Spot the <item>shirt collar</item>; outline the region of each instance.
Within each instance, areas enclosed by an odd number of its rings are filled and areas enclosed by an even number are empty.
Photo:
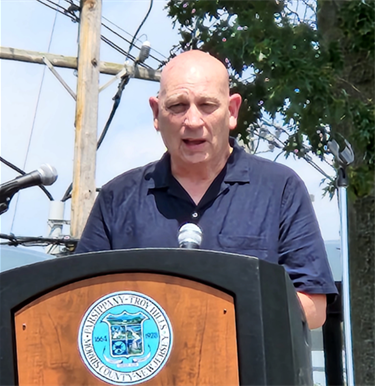
[[[229,137],[229,142],[233,150],[226,164],[226,173],[224,178],[224,182],[229,183],[239,182],[246,183],[250,183],[249,174],[249,164],[246,158],[246,153],[242,147],[238,145],[237,141],[233,137]],[[171,172],[170,155],[167,151],[159,161],[154,164],[154,168],[149,171],[145,176],[145,177],[150,189],[159,189],[168,188],[170,185]]]
[[[233,150],[227,162],[226,167],[226,174],[224,178],[224,182],[235,182],[250,183],[250,177],[249,164],[245,150],[241,147],[233,137],[229,137],[229,142],[233,149]]]
[[[153,168],[145,175],[146,182],[147,180],[149,189],[159,189],[168,188],[170,184],[169,183],[171,175],[170,153],[165,152],[161,159],[153,164]]]

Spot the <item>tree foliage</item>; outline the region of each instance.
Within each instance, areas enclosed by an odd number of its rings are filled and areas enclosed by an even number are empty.
[[[330,139],[340,140],[339,132],[353,145],[357,160],[350,170],[352,191],[356,197],[367,196],[373,190],[375,166],[374,133],[375,122],[374,101],[371,95],[365,95],[345,79],[345,52],[349,51],[364,61],[373,83],[374,43],[374,3],[368,0],[356,0],[344,2],[338,18],[339,38],[323,45],[324,38],[317,27],[315,2],[304,0],[306,14],[302,16],[292,8],[298,2],[277,0],[259,1],[198,0],[194,1],[168,1],[168,13],[179,28],[182,39],[180,43],[182,50],[198,48],[215,56],[226,65],[231,75],[232,91],[241,93],[243,101],[236,134],[247,144],[252,125],[260,125],[265,117],[279,121],[288,135],[283,142],[283,148],[287,154],[291,152],[303,157],[309,150],[323,159],[329,151],[327,144]]]

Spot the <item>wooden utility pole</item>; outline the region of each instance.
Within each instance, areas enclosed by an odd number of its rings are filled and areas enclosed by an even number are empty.
[[[49,67],[57,67],[78,69],[76,104],[76,118],[75,122],[76,130],[74,157],[73,186],[71,212],[71,235],[76,238],[80,237],[96,196],[95,174],[96,158],[98,107],[99,81],[99,73],[111,75],[117,75],[125,69],[127,75],[135,78],[159,82],[161,75],[161,71],[125,64],[102,62],[99,59],[101,16],[101,0],[81,0],[81,9],[78,58],[6,47],[0,47],[0,59],[13,60],[45,65],[49,61]]]
[[[76,238],[80,237],[94,202],[96,193],[95,177],[96,161],[97,132],[98,110],[99,80],[101,9],[103,0],[81,0],[80,30],[79,35],[78,66],[77,93],[76,116],[75,124],[76,128],[75,137],[73,183],[71,210],[71,235]]]

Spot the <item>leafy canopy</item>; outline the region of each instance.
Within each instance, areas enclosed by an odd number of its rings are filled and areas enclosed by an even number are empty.
[[[287,155],[291,152],[301,157],[310,151],[323,159],[329,151],[327,145],[329,138],[339,138],[338,134],[343,133],[356,151],[357,160],[351,169],[352,185],[356,196],[368,195],[373,187],[374,165],[375,160],[374,147],[374,101],[367,97],[355,97],[342,85],[345,67],[345,52],[359,55],[370,63],[374,63],[374,11],[372,3],[361,0],[344,2],[339,14],[338,23],[342,38],[323,44],[316,21],[315,3],[304,0],[304,14],[302,20],[299,12],[292,8],[295,1],[270,0],[266,1],[236,1],[220,0],[210,1],[199,0],[195,1],[168,1],[168,14],[178,26],[182,38],[179,48],[186,50],[197,48],[210,53],[226,65],[231,75],[232,91],[241,93],[243,101],[236,133],[245,143],[249,143],[251,127],[260,126],[270,117],[279,122],[288,135],[282,146]]]

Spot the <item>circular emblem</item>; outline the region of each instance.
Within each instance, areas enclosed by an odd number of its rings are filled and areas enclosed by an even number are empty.
[[[88,309],[83,318],[79,329],[78,342],[79,350],[84,363],[95,376],[108,383],[116,385],[132,385],[151,379],[161,370],[167,361],[171,350],[173,334],[170,322],[164,310],[153,299],[143,294],[129,291],[110,293],[99,299]]]

